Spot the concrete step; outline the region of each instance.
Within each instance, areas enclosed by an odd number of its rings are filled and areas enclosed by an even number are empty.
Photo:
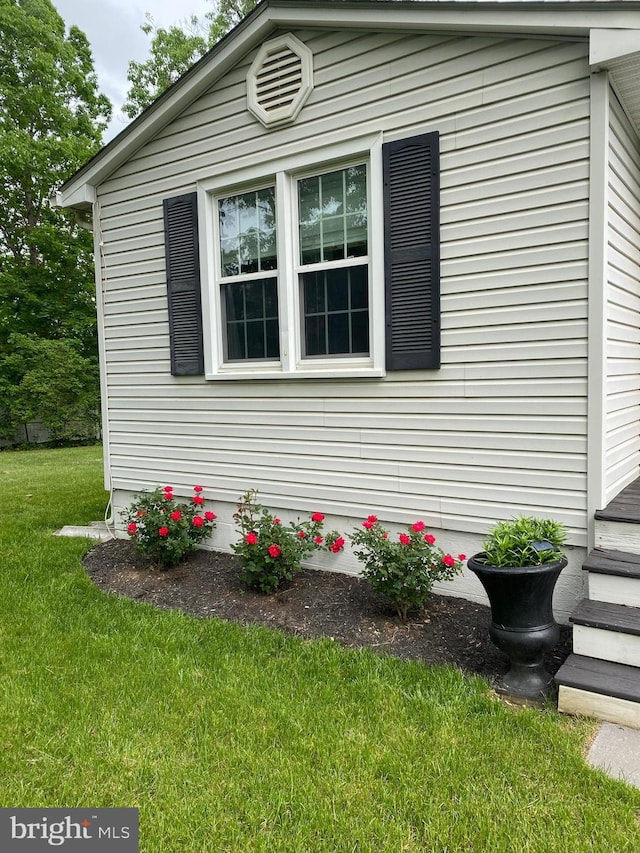
[[[588,556],[582,567],[589,573],[588,585],[589,589],[589,599],[634,607],[640,607],[640,555],[627,552],[599,549],[595,548]]]
[[[573,623],[573,650],[577,655],[595,658],[634,667],[640,667],[640,608],[587,599],[583,599],[573,613],[569,620]],[[637,673],[637,677],[640,682],[640,668]]]
[[[558,710],[565,713],[591,716],[622,725],[640,729],[640,671],[634,667],[574,654],[570,655],[555,676],[558,687]]]

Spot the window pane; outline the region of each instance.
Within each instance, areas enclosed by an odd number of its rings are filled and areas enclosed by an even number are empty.
[[[365,164],[304,179],[298,182],[300,246],[300,260],[303,265],[315,263],[342,260],[348,257],[363,257],[368,253],[367,238],[367,206],[366,167]]]
[[[279,342],[278,338],[279,332],[277,319],[267,320],[265,324],[266,334],[266,358],[275,359],[279,358]]]
[[[323,218],[323,235],[322,233],[323,255],[322,260],[326,261],[335,260],[343,260],[345,257],[345,222],[343,217]]]
[[[324,277],[322,273],[312,273],[304,275],[304,293],[305,313],[311,314],[325,311],[325,290]]]
[[[366,199],[366,167],[362,165],[347,169],[345,173],[346,207],[346,213],[351,215],[355,213],[366,219],[366,212],[367,208]]]
[[[246,355],[244,333],[244,324],[240,323],[227,323],[227,338],[228,360],[236,360],[245,359]]]
[[[263,281],[252,281],[242,285],[245,293],[245,300],[246,304],[245,311],[246,320],[259,319],[264,318]]]
[[[325,337],[325,317],[322,315],[306,317],[305,324],[305,348],[307,356],[323,355],[327,352]]]
[[[338,269],[331,269],[302,274],[301,279],[305,333],[305,356],[336,355],[367,355],[369,351],[369,327],[367,265]]]
[[[350,268],[351,304],[353,310],[368,308],[368,292],[367,269],[364,265]]]
[[[329,354],[345,354],[350,352],[349,335],[349,315],[347,311],[328,315],[328,342]]]
[[[368,311],[363,311],[354,312],[351,317],[352,352],[356,353],[369,353],[369,332]]]
[[[329,312],[348,310],[349,306],[348,271],[344,269],[332,271],[327,277],[327,308]]]
[[[247,358],[252,359],[266,358],[265,329],[264,324],[262,320],[256,320],[247,322]]]
[[[275,278],[268,278],[223,285],[223,301],[226,318],[226,361],[253,359],[279,359],[279,340],[277,304],[277,282]]]
[[[274,188],[268,188],[263,190],[232,196],[219,200],[218,204],[222,276],[230,276],[277,269],[276,245],[275,196]]]
[[[337,215],[344,215],[344,171],[339,171],[325,174],[321,176],[321,191],[322,213],[323,217],[327,217]]]

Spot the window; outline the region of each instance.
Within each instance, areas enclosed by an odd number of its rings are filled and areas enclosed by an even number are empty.
[[[301,298],[304,323],[303,350],[305,356],[369,355],[367,165],[360,164],[355,166],[301,179],[297,183]]]
[[[327,149],[331,156],[314,163],[307,155],[250,169],[202,184],[199,205],[205,219],[206,256],[203,295],[206,375],[212,378],[249,378],[300,375],[326,376],[382,373],[382,337],[384,294],[380,271],[375,275],[371,246],[377,244],[378,271],[383,270],[381,210],[375,223],[370,218],[371,200],[379,193],[382,173],[378,135],[376,149],[370,144],[352,154],[344,145]],[[372,179],[372,162],[376,162],[377,181]],[[371,238],[378,228],[378,241]]]
[[[167,288],[171,373],[176,376],[205,375],[208,379],[335,378],[381,377],[389,370],[428,370],[440,367],[439,138],[437,131],[382,144],[381,134],[325,146],[318,151],[299,151],[198,182],[197,191],[164,199]]]
[[[256,191],[225,197],[218,200],[218,223],[221,295],[225,356],[227,362],[257,359],[279,359],[275,187],[267,187]]]

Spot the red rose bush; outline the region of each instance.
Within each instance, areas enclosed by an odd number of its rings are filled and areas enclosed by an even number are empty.
[[[426,526],[421,520],[409,525],[407,531],[394,538],[383,527],[375,515],[370,515],[350,536],[356,557],[365,565],[361,575],[368,579],[374,589],[389,598],[402,622],[406,622],[410,610],[422,607],[426,601],[435,582],[452,579],[461,570],[465,555],[460,553],[456,558],[435,546],[436,539],[433,535],[425,532]]]
[[[249,587],[265,593],[273,592],[300,570],[302,560],[314,551],[323,550],[338,553],[343,549],[345,542],[334,530],[324,535],[323,530],[324,514],[315,511],[308,520],[284,523],[256,502],[257,490],[248,490],[240,500],[237,511],[233,517],[239,533],[239,540],[231,547],[241,560],[243,568],[242,578]]]
[[[150,492],[144,491],[139,494],[133,504],[122,513],[128,533],[139,552],[146,555],[154,566],[168,567],[179,562],[189,553],[196,550],[200,542],[211,535],[215,527],[215,512],[202,510],[205,500],[200,494],[204,489],[200,486],[194,486],[194,496],[190,499],[178,499],[174,497],[172,486],[166,486]]]

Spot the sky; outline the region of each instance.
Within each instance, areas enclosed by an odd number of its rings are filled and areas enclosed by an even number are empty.
[[[127,71],[129,60],[143,61],[147,57],[150,40],[139,28],[145,21],[145,12],[151,13],[156,26],[166,27],[183,22],[190,14],[201,16],[213,7],[209,0],[128,0],[52,0],[53,4],[68,27],[75,24],[85,33],[91,45],[95,67],[101,90],[112,102],[114,109],[113,119],[104,138],[105,142],[125,128],[129,120],[120,110],[128,88]]]

